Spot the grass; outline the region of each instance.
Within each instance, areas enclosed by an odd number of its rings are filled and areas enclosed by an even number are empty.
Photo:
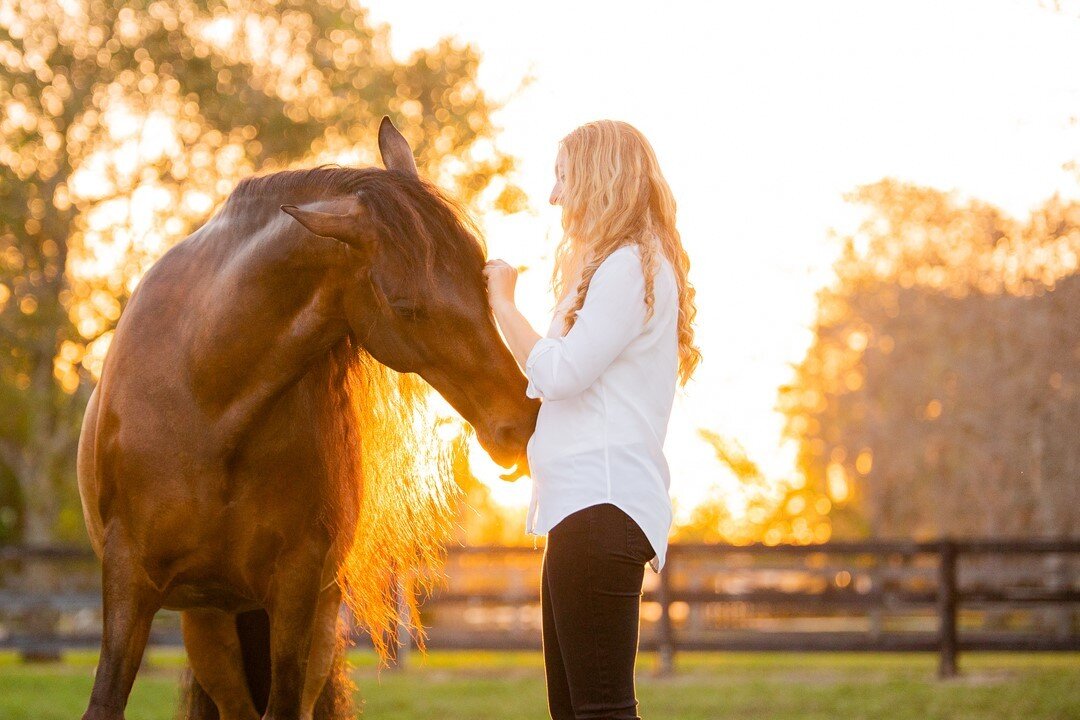
[[[646,653],[639,660],[638,692],[641,716],[647,720],[796,720],[854,720],[876,718],[924,720],[1070,720],[1080,717],[1080,654],[968,654],[961,656],[962,676],[952,681],[935,680],[935,655],[915,654],[682,653],[675,676],[659,679],[651,674],[655,659]],[[547,718],[540,653],[432,652],[425,656],[413,654],[406,670],[377,672],[371,653],[353,653],[360,716],[382,720],[458,720],[543,720]],[[79,717],[90,693],[95,655],[75,652],[56,665],[24,665],[12,655],[0,654],[0,720],[48,720]],[[159,649],[151,654],[135,685],[127,713],[128,720],[173,720],[183,653]]]

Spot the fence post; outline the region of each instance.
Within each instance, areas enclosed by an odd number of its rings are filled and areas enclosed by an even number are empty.
[[[49,603],[48,598],[54,594],[63,577],[49,560],[29,553],[26,558],[20,580],[21,587],[33,600],[26,618],[27,639],[19,643],[19,652],[21,660],[25,662],[57,662],[61,660],[60,644],[57,637],[57,627],[60,616],[60,611]]]
[[[938,601],[939,627],[939,654],[938,677],[943,679],[956,676],[958,644],[957,635],[957,606],[958,602],[957,583],[957,547],[955,541],[945,540],[939,543]]]
[[[670,547],[664,570],[658,576],[657,598],[661,611],[658,629],[658,660],[657,675],[671,675],[674,670],[675,640],[670,611],[670,597],[669,578],[674,552],[673,554]]]

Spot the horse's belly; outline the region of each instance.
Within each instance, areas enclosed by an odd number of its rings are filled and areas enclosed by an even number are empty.
[[[229,584],[209,581],[203,581],[196,583],[173,585],[165,595],[163,607],[172,610],[182,610],[196,608],[211,608],[232,613],[242,612],[263,606],[257,599]]]

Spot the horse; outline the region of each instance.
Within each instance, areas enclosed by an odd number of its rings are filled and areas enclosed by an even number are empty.
[[[386,116],[377,135],[383,167],[321,166],[242,179],[211,219],[164,254],[138,283],[115,329],[100,378],[86,408],[77,455],[78,485],[89,539],[102,564],[103,630],[99,663],[84,720],[121,720],[157,609],[178,609],[191,673],[187,717],[238,720],[346,717],[349,694],[340,670],[339,610],[345,600],[376,640],[398,622],[393,581],[437,560],[449,516],[447,489],[416,460],[426,433],[414,420],[427,387],[433,387],[471,425],[482,448],[514,478],[527,471],[525,448],[535,426],[539,402],[525,397],[526,379],[501,338],[488,305],[482,269],[487,249],[462,207],[418,173],[411,146]]]

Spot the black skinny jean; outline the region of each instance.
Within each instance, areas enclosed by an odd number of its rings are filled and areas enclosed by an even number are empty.
[[[565,518],[548,532],[542,567],[541,592],[543,643],[549,712],[552,720],[638,720],[634,672],[638,647],[639,615],[644,566],[656,553],[638,524],[616,505],[604,503],[578,510]]]

